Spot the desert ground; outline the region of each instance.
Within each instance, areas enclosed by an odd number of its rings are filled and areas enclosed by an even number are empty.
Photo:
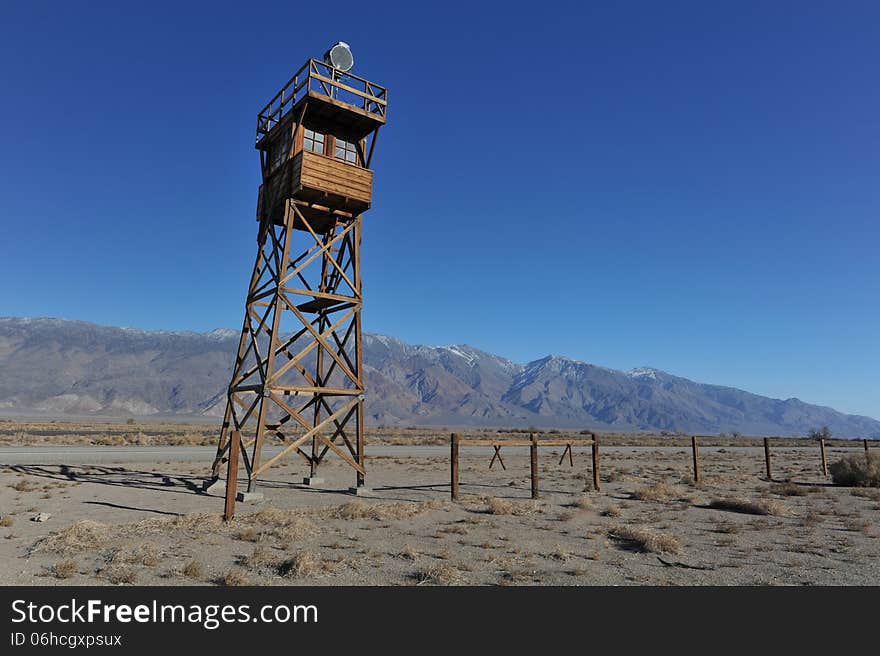
[[[818,446],[807,441],[773,440],[773,482],[765,479],[763,452],[757,441],[733,436],[701,439],[702,484],[694,484],[687,436],[601,436],[601,491],[593,490],[589,452],[576,449],[572,468],[560,447],[540,450],[540,499],[530,499],[528,449],[504,448],[504,464],[489,469],[491,450],[462,447],[460,500],[450,501],[448,433],[440,429],[376,429],[367,439],[369,497],[346,494],[355,476],[340,459],[330,460],[318,471],[325,483],[314,489],[300,484],[307,467],[298,457],[268,471],[260,488],[265,501],[238,504],[234,521],[222,522],[223,499],[199,492],[210,465],[216,426],[4,422],[0,431],[0,585],[140,584],[149,585],[629,585],[849,585],[880,584],[880,489],[836,486],[822,472]],[[829,463],[848,455],[865,458],[861,443],[834,441],[828,448]],[[45,521],[32,521],[41,512],[49,515]]]

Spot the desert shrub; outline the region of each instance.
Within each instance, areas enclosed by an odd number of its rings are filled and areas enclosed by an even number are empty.
[[[486,500],[486,513],[494,515],[525,515],[537,512],[538,506],[532,501],[510,501],[495,497],[491,497]]]
[[[419,585],[428,584],[447,586],[455,584],[459,580],[460,574],[458,569],[448,564],[443,563],[433,565],[413,573],[412,578],[416,580]]]
[[[134,584],[137,580],[137,573],[131,568],[127,566],[113,565],[104,572],[104,574],[109,582],[115,585],[120,584]]]
[[[632,548],[645,552],[678,554],[681,550],[681,544],[675,536],[658,532],[648,528],[621,525],[611,528],[608,532],[609,536],[623,543]]]
[[[828,466],[833,482],[837,485],[852,487],[880,487],[880,456],[873,454],[864,455],[860,454],[846,456]]]
[[[763,515],[784,515],[786,510],[785,506],[778,501],[771,499],[762,499],[754,501],[741,498],[725,498],[721,499],[714,499],[708,504],[711,508],[748,514]]]
[[[89,520],[81,520],[58,532],[41,540],[36,546],[36,550],[54,552],[62,555],[87,550],[92,550],[104,544],[107,537],[107,526],[103,524]]]
[[[278,565],[278,572],[281,576],[292,577],[306,577],[315,573],[319,570],[320,564],[315,558],[311,552],[305,550],[296,553],[291,557]]]
[[[240,586],[247,585],[248,580],[244,573],[239,570],[233,569],[228,572],[225,576],[218,580],[218,583],[225,586]]]
[[[186,564],[182,570],[182,574],[187,578],[196,579],[203,577],[203,569],[202,565],[198,561],[192,560]]]
[[[632,494],[632,498],[644,501],[651,501],[662,502],[671,500],[680,496],[679,491],[665,482],[661,481],[651,486],[636,489]]]
[[[65,579],[72,577],[78,571],[78,566],[76,562],[72,560],[65,560],[59,562],[52,566],[52,573],[56,578]]]
[[[271,551],[265,547],[257,545],[250,554],[239,558],[239,564],[249,568],[258,568],[273,564],[276,560]]]
[[[803,496],[807,495],[809,491],[806,487],[795,484],[797,483],[788,482],[771,485],[770,491],[774,494],[781,496]]]

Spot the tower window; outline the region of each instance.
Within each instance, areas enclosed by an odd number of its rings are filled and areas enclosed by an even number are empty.
[[[303,148],[309,151],[324,154],[324,149],[325,135],[321,133],[308,129],[304,129],[304,135]]]
[[[288,131],[282,139],[271,145],[269,151],[269,163],[270,171],[273,171],[280,167],[287,159],[290,151],[291,141],[291,136]]]
[[[336,138],[335,143],[335,148],[334,157],[339,160],[354,164],[358,164],[358,157],[356,145],[354,143],[345,141],[339,138]]]

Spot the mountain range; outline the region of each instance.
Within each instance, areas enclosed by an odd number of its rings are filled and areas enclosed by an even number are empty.
[[[880,437],[880,421],[790,399],[772,399],[729,387],[699,383],[646,367],[623,372],[553,355],[522,364],[467,346],[414,346],[389,336],[365,334],[364,347],[368,420],[374,425],[412,425],[561,428],[588,428],[597,430],[694,432],[708,434],[736,432],[752,435],[801,436],[813,427],[828,426],[835,435],[853,437]],[[205,333],[174,331],[147,331],[59,319],[0,317],[0,410],[3,414],[53,417],[92,416],[214,417],[222,414],[239,332],[221,328]]]

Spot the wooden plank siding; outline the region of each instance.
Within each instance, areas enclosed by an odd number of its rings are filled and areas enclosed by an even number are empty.
[[[293,158],[294,168],[299,174],[294,180],[294,184],[298,182],[303,188],[332,194],[362,203],[369,207],[372,194],[372,171],[339,161],[333,158],[308,151],[302,151]]]
[[[266,213],[275,224],[283,224],[287,199],[293,198],[317,203],[332,210],[336,209],[358,214],[369,209],[372,198],[372,171],[337,160],[331,156],[301,150],[272,174],[260,190],[257,220]]]

